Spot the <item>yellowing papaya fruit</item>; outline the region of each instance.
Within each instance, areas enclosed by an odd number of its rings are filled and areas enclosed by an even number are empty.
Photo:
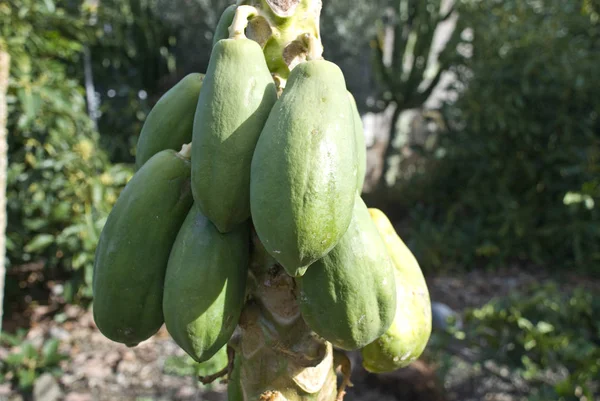
[[[221,232],[227,232],[250,217],[250,167],[255,147],[262,129],[271,109],[277,98],[275,86],[263,56],[262,49],[255,41],[244,39],[221,39],[214,47],[198,102],[194,124],[192,150],[192,189],[195,201],[203,214],[211,220]]]
[[[163,312],[167,329],[177,344],[198,362],[207,361],[227,343],[237,325],[244,302],[246,281],[248,272],[250,235],[248,223],[241,224],[229,233],[221,234],[211,222],[194,206],[190,211],[179,232],[172,249],[165,278],[163,304]]]
[[[302,316],[310,328],[335,346],[345,350],[353,350],[361,348],[372,342],[383,334],[392,323],[396,307],[396,290],[393,267],[385,246],[376,228],[362,199],[357,194],[352,220],[347,231],[333,250],[310,267],[303,276],[297,279],[300,291],[299,300]]]
[[[232,4],[225,9],[221,15],[214,33],[213,38],[213,48],[219,40],[225,39],[229,38],[229,28],[233,21],[236,12],[237,6],[236,4]]]
[[[424,277],[417,261],[414,256],[395,231],[387,216],[378,209],[369,209],[372,218],[386,245],[395,267],[397,295],[397,303],[396,312],[392,325],[381,337],[361,350],[363,358],[363,366],[369,371],[375,373],[389,372],[407,366],[421,355],[428,342],[431,333],[432,325],[431,307],[428,289]]]
[[[311,264],[324,256],[335,246],[346,231],[351,220],[357,181],[357,167],[355,137],[352,114],[343,74],[335,64],[324,60],[315,60],[299,64],[292,71],[282,95],[273,108],[259,139],[252,161],[250,195],[252,217],[257,234],[267,250],[285,269],[291,276],[301,276]]]
[[[173,150],[164,150],[151,157],[126,185],[112,210],[102,231],[96,251],[93,275],[93,313],[96,324],[101,332],[111,340],[133,346],[155,334],[163,323],[162,300],[164,278],[171,249],[180,227],[192,205],[192,198],[190,186],[190,161]]]
[[[367,156],[364,132],[363,127],[362,120],[356,104],[356,102],[352,94],[348,91],[351,102],[353,119],[354,121],[354,130],[356,142],[357,164],[357,190],[360,194],[363,189],[367,166]]]
[[[198,73],[190,73],[161,97],[148,115],[138,140],[136,151],[136,168],[138,169],[154,155],[159,152],[166,149],[179,150],[183,145],[191,142],[194,116],[202,83],[205,75]]]

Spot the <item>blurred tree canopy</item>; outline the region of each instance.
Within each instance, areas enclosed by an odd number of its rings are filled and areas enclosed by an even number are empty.
[[[11,63],[8,98],[8,127],[9,163],[7,196],[8,202],[7,255],[12,265],[42,260],[49,269],[60,268],[57,274],[66,273],[73,279],[67,289],[66,298],[76,297],[78,288],[88,289],[85,296],[89,296],[89,288],[81,283],[90,284],[94,249],[105,218],[117,197],[119,189],[131,175],[130,169],[123,166],[110,164],[106,153],[99,146],[100,138],[87,114],[84,92],[80,82],[82,44],[88,40],[89,31],[85,27],[85,20],[60,2],[31,0],[10,0],[0,4],[1,46],[7,49],[11,56]]]
[[[600,265],[600,95],[600,23],[596,6],[589,1],[535,0],[515,0],[493,1],[465,0],[460,3],[461,17],[471,29],[463,35],[462,52],[455,61],[457,101],[446,106],[444,112],[450,131],[440,138],[440,144],[430,157],[435,166],[431,175],[421,177],[414,193],[405,193],[405,205],[413,205],[415,243],[424,264],[431,269],[454,265],[470,266],[477,263],[504,263],[513,259],[562,268],[576,267],[597,273]]]

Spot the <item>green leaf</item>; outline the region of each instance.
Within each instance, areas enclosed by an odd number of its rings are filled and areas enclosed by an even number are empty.
[[[35,381],[37,375],[35,369],[19,369],[17,373],[18,380],[18,384],[20,388],[26,390],[32,387]]]
[[[55,241],[55,236],[48,234],[39,234],[32,239],[24,248],[25,252],[32,253],[39,252],[45,249],[49,246]]]
[[[14,352],[14,353],[9,354],[6,358],[4,362],[9,365],[12,366],[19,366],[23,364],[25,358],[23,354]]]
[[[44,0],[44,2],[46,6],[48,12],[50,13],[54,13],[56,9],[54,2],[51,0]]]
[[[553,325],[543,321],[540,321],[536,326],[537,330],[542,334],[547,334],[552,332],[553,330],[554,332],[554,327]]]
[[[59,342],[56,338],[52,338],[45,343],[42,350],[42,361],[43,365],[47,366],[51,366],[57,363],[62,359],[63,359],[62,355],[58,351],[59,346]]]
[[[28,342],[24,342],[21,346],[21,352],[20,352],[23,356],[23,357],[28,359],[31,360],[37,360],[39,356],[39,354],[37,350],[32,343]]]

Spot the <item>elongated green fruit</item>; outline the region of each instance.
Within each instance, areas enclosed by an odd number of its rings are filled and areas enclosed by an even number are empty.
[[[273,108],[261,135],[252,161],[251,180],[251,208],[253,221],[258,235],[267,250],[285,269],[291,276],[301,276],[311,264],[324,256],[335,246],[346,231],[351,220],[357,181],[357,168],[355,135],[349,100],[342,71],[334,64],[323,59],[302,63],[293,69],[284,92]]]
[[[364,183],[367,166],[367,157],[364,133],[362,121],[354,98],[350,92],[348,92],[351,101],[353,120],[354,118],[354,129],[356,141],[357,163],[357,190],[361,194]]]
[[[219,20],[213,36],[213,48],[219,40],[225,39],[229,38],[229,28],[234,18],[237,7],[237,4],[232,4],[225,9],[222,14]]]
[[[164,150],[152,157],[134,176],[128,183],[114,206],[102,231],[96,252],[93,280],[93,311],[96,324],[102,333],[111,340],[133,346],[155,334],[163,323],[162,302],[164,277],[170,252],[180,227],[192,204],[190,185],[190,161],[172,150]]]
[[[431,333],[432,325],[431,307],[428,289],[424,277],[417,261],[408,248],[396,233],[392,225],[385,214],[377,209],[369,209],[370,214],[382,237],[392,258],[395,268],[397,295],[397,303],[396,312],[392,325],[381,337],[361,350],[363,358],[363,366],[369,371],[375,373],[389,372],[407,366],[419,357],[425,349]]]
[[[136,152],[136,168],[138,169],[158,152],[166,149],[179,150],[183,145],[191,142],[194,116],[204,76],[198,73],[193,73],[188,75],[162,96],[150,112],[145,122],[138,140]]]
[[[244,302],[249,258],[249,248],[250,236],[248,223],[241,224],[230,233],[221,234],[211,222],[196,207],[192,207],[180,230],[170,255],[164,286],[163,310],[167,329],[177,344],[198,362],[206,361],[224,346],[230,338],[238,322]]]
[[[248,39],[225,39],[219,41],[213,49],[203,88],[200,94],[195,118],[192,148],[192,189],[197,206],[216,226],[220,232],[227,232],[250,217],[250,169],[252,158],[259,136],[270,111],[277,98],[275,86],[263,56],[262,50],[257,43]]]
[[[351,224],[339,243],[331,252],[308,269],[305,275],[297,279],[300,290],[299,300],[302,316],[310,328],[332,344],[344,350],[354,350],[364,347],[382,335],[392,323],[396,307],[396,290],[393,267],[385,246],[376,228],[362,199],[357,195]]]

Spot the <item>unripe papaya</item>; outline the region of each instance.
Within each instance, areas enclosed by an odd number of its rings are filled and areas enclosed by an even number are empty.
[[[397,298],[396,312],[392,325],[381,337],[361,350],[363,358],[363,366],[369,371],[375,373],[389,372],[407,366],[421,355],[428,342],[431,333],[432,325],[431,305],[426,282],[416,259],[408,248],[396,233],[392,225],[385,214],[377,209],[368,209],[386,245],[395,267]]]
[[[354,98],[350,92],[349,93],[352,109],[352,113],[354,121],[354,130],[356,142],[357,162],[357,190],[360,194],[363,188],[367,166],[367,156],[364,132],[361,118]]]
[[[245,299],[245,291],[249,260],[249,248],[250,236],[248,223],[240,224],[231,233],[221,234],[211,222],[194,206],[190,211],[179,232],[172,249],[165,278],[163,306],[166,327],[176,343],[199,363],[208,360],[227,343],[237,325]]]
[[[138,140],[136,151],[136,168],[138,169],[154,155],[159,152],[166,149],[179,150],[183,145],[191,142],[194,116],[204,76],[198,73],[190,73],[161,97],[148,115]]]
[[[93,276],[93,311],[95,322],[101,332],[111,340],[133,346],[155,334],[163,323],[162,302],[164,277],[171,249],[180,227],[192,204],[190,185],[190,161],[173,150],[164,150],[153,156],[133,177],[125,187],[112,210],[102,231],[96,252]]]
[[[299,302],[303,318],[311,329],[335,346],[345,350],[354,350],[364,347],[382,335],[390,326],[394,317],[396,305],[396,292],[393,267],[384,243],[376,228],[362,199],[357,194],[352,220],[347,231],[333,250],[323,258],[312,265],[302,277],[297,279],[300,290]]]
[[[262,132],[252,161],[251,180],[251,204],[252,218],[258,235],[267,250],[285,269],[291,276],[301,276],[311,264],[324,256],[335,246],[346,231],[351,220],[357,181],[357,167],[355,137],[352,114],[343,74],[335,64],[324,60],[315,60],[300,64],[293,69],[282,95],[275,105]]]
[[[194,124],[192,151],[192,189],[197,206],[216,226],[220,232],[227,232],[250,217],[250,167],[255,147],[264,124],[277,97],[275,86],[263,56],[262,50],[256,42],[248,39],[222,39],[213,48],[210,61],[198,102]]]
[[[236,12],[237,6],[236,4],[232,4],[225,9],[222,14],[219,20],[213,36],[213,48],[219,40],[225,39],[229,38],[229,28],[233,21]]]

